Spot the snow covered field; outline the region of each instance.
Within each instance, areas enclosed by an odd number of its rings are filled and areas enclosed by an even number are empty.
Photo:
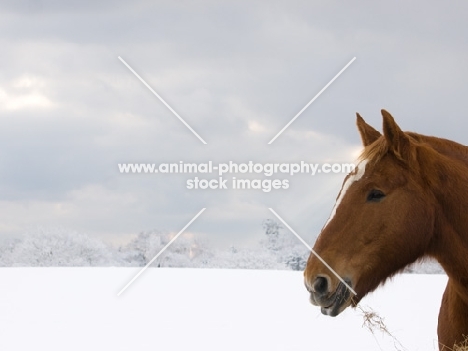
[[[302,272],[278,271],[150,268],[128,289],[118,298],[117,292],[138,272],[139,268],[0,268],[0,350],[225,350],[395,350],[392,339],[378,332],[374,335],[362,327],[363,317],[358,310],[348,310],[335,318],[322,316],[318,308],[309,304],[308,295],[303,285]],[[437,350],[436,331],[438,309],[447,278],[443,275],[427,275],[409,274],[399,276],[362,301],[361,305],[371,307],[383,317],[388,328],[407,350]]]

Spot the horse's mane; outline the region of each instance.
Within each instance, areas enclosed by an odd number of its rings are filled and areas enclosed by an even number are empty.
[[[468,147],[450,140],[436,137],[423,135],[412,132],[404,132],[410,138],[410,142],[417,145],[425,145],[431,148],[437,152],[450,158],[458,160],[468,164]],[[382,159],[388,152],[388,145],[384,137],[382,136],[373,143],[364,148],[358,159],[361,160],[366,160],[370,163],[376,163]]]

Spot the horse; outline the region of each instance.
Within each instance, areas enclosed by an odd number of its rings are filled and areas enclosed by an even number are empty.
[[[468,147],[446,139],[402,131],[388,111],[382,109],[383,125],[383,134],[372,127],[357,113],[357,126],[363,145],[363,150],[353,171],[346,176],[331,215],[318,236],[304,271],[305,285],[310,294],[310,303],[320,307],[322,314],[335,317],[349,306],[356,307],[362,298],[409,265],[428,257],[436,258],[448,276],[448,282],[442,298],[437,329],[440,350],[461,342],[468,332]],[[329,269],[318,259],[316,254],[329,264]]]

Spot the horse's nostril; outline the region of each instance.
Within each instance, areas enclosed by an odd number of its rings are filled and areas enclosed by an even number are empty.
[[[320,294],[324,294],[328,292],[328,282],[326,278],[324,277],[320,277],[320,276],[316,278],[313,285],[313,289],[316,293]]]

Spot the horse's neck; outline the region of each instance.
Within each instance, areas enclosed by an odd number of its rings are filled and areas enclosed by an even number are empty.
[[[411,132],[405,133],[418,142],[422,143],[426,143],[430,145],[434,150],[443,155],[452,159],[455,159],[465,163],[468,168],[468,147],[450,140],[431,136],[427,136]]]
[[[468,147],[448,140],[414,134],[410,135],[420,142],[429,144],[438,155],[426,171],[428,173],[436,174],[439,180],[438,185],[432,191],[438,203],[436,218],[436,224],[435,241],[430,253],[438,260],[452,279],[465,294],[466,301],[468,305]]]

